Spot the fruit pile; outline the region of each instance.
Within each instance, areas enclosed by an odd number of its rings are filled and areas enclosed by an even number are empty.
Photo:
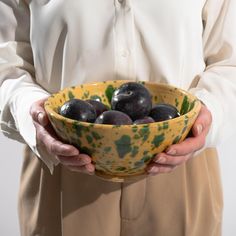
[[[96,100],[92,100],[72,99],[66,102],[61,106],[59,110],[59,114],[65,117],[76,120],[80,121],[100,124],[123,125],[139,124],[143,124],[162,121],[172,119],[181,115],[179,112],[174,106],[165,103],[159,104],[152,104],[152,100],[150,92],[141,83],[133,82],[123,83],[119,88],[117,88],[114,92],[111,99],[111,109],[101,102]]]

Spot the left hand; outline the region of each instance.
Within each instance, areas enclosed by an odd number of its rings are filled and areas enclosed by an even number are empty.
[[[36,145],[38,149],[43,149],[47,151],[51,155],[55,157],[61,164],[67,168],[72,171],[82,172],[93,176],[95,170],[95,166],[93,165],[91,157],[85,154],[81,153],[77,148],[72,145],[62,142],[56,134],[52,127],[45,111],[44,106],[45,99],[40,100],[33,103],[30,110],[30,114],[32,117],[36,131]]]
[[[178,166],[184,163],[188,160],[193,156],[195,152],[203,148],[205,144],[206,137],[209,131],[212,121],[212,117],[210,112],[205,105],[202,105],[200,112],[192,128],[192,136],[187,138],[182,142],[178,144],[174,144],[169,147],[165,152],[157,154],[147,168],[147,173],[151,175],[155,175],[161,173],[166,173],[170,172]]]

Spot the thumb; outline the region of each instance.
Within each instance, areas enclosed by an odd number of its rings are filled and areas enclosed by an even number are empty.
[[[46,112],[44,108],[44,102],[48,99],[46,98],[39,100],[33,103],[30,109],[30,115],[31,115],[33,120],[43,126],[46,126],[49,122]]]

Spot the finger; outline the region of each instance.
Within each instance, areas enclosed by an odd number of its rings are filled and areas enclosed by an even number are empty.
[[[30,109],[30,115],[31,115],[33,120],[38,123],[44,126],[46,126],[49,122],[47,115],[44,108],[44,102],[45,102],[47,98],[43,99],[42,99],[34,103],[33,104]]]
[[[65,144],[55,138],[56,136],[54,138],[54,134],[49,133],[49,131],[40,125],[36,123],[35,124],[37,136],[37,140],[39,144],[44,146],[50,154],[57,156],[74,156],[79,155],[79,150],[75,147],[74,146],[69,144]]]
[[[172,155],[185,155],[192,152],[197,151],[204,147],[205,143],[206,136],[209,131],[212,120],[211,114],[207,108],[203,105],[199,114],[192,128],[192,134],[194,135],[187,138],[182,142],[178,144],[171,145],[166,151],[167,154]]]
[[[203,132],[208,132],[209,129],[212,121],[212,117],[210,112],[206,107],[205,105],[202,105],[202,107],[196,120],[193,125],[192,129],[192,133],[195,137],[199,135]]]
[[[65,144],[58,140],[57,140],[50,136],[47,136],[44,141],[45,146],[49,149],[47,150],[54,155],[59,156],[75,156],[79,154],[79,150],[73,146],[68,144]]]
[[[148,174],[152,176],[155,175],[165,173],[169,173],[173,171],[176,167],[175,166],[165,165],[157,164],[153,163],[149,165],[146,171],[147,171]]]
[[[72,166],[83,166],[91,163],[91,159],[88,155],[84,154],[79,154],[81,155],[73,156],[57,156],[57,157],[63,165]]]
[[[68,169],[74,172],[80,172],[88,174],[93,175],[95,170],[95,166],[94,165],[90,163],[91,164],[89,164],[82,166],[67,166]]]
[[[174,166],[177,166],[182,164],[188,160],[193,156],[193,153],[190,153],[186,155],[182,156],[171,156],[164,153],[161,153],[157,155],[153,160],[154,163],[158,164]]]
[[[201,136],[194,137],[190,137],[181,142],[182,143],[172,145],[166,150],[166,154],[174,156],[181,156],[189,154],[199,150],[203,148],[205,144],[206,135],[205,132],[200,135]]]

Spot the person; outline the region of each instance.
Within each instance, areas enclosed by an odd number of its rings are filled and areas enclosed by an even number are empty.
[[[230,136],[236,115],[233,109],[236,105],[236,1],[230,0],[173,1],[139,0],[68,1],[56,0],[0,0],[0,104],[1,130],[7,137],[26,143],[19,193],[19,214],[21,235],[60,236],[119,236],[197,236],[201,235],[214,236],[221,235],[223,201],[219,166],[216,148],[220,142]],[[147,177],[139,181],[119,183],[106,181],[96,177],[95,170],[90,157],[71,145],[61,142],[54,133],[44,109],[44,102],[49,95],[67,87],[93,81],[114,80],[118,79],[143,80],[170,84],[187,90],[197,96],[202,102],[201,111],[192,129],[192,136],[178,144],[173,144],[166,151],[155,156],[147,169]]]

